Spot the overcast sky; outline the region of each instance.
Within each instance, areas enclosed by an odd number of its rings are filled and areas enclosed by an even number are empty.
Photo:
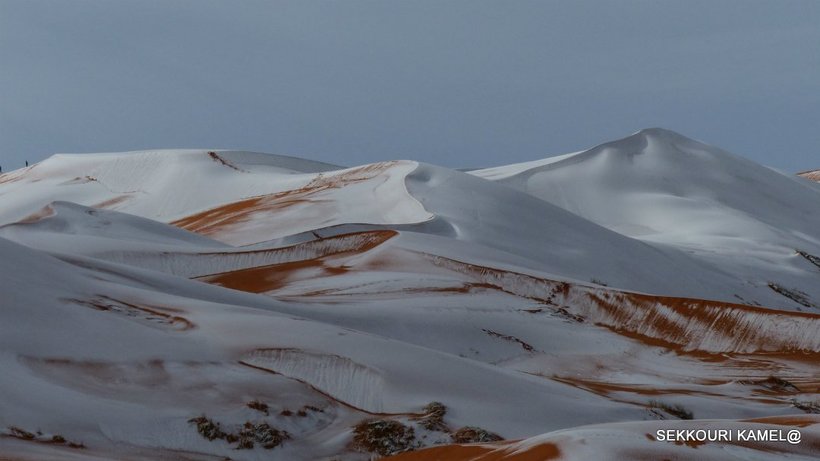
[[[414,159],[453,167],[486,166],[529,160],[578,150],[652,126],[665,127],[788,172],[820,167],[820,1],[692,1],[479,1],[475,0],[339,1],[72,1],[0,0],[0,163],[5,171],[59,152],[91,152],[183,147],[234,148],[292,155],[348,165],[391,159]]]

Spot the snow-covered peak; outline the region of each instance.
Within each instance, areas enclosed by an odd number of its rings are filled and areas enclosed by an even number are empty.
[[[820,223],[817,191],[791,177],[728,152],[665,129],[650,128],[611,142],[604,143],[585,151],[523,169],[516,167],[517,173],[504,176],[489,174],[484,169],[471,173],[478,176],[493,179],[552,203],[600,224],[630,236],[647,236],[676,235],[696,239],[705,235],[718,235],[731,238],[750,235],[771,237],[771,228],[789,229],[810,236]]]
[[[643,129],[626,137],[617,140],[606,142],[590,150],[605,148],[615,149],[626,152],[633,151],[662,154],[670,153],[677,150],[681,147],[705,146],[704,144],[674,131],[657,127]]]
[[[646,128],[623,138],[603,143],[584,151],[570,153],[527,162],[470,171],[473,175],[496,181],[517,179],[525,179],[544,171],[554,170],[569,165],[580,164],[611,175],[622,169],[652,169],[646,173],[654,174],[662,170],[676,171],[676,175],[683,171],[696,172],[712,170],[717,166],[727,168],[733,162],[752,163],[725,151],[664,128]]]
[[[721,149],[687,137],[676,132],[661,128],[647,128],[626,137],[600,144],[579,154],[570,156],[559,162],[550,162],[544,169],[558,168],[564,165],[581,162],[585,162],[598,168],[615,169],[638,169],[650,174],[675,171],[675,174],[698,174],[716,167],[732,169],[736,163],[749,165],[751,162]]]
[[[519,164],[508,167],[505,175],[484,170],[471,173],[527,193],[624,235],[655,245],[674,246],[758,286],[790,284],[812,286],[816,268],[796,257],[796,250],[820,255],[820,239],[817,234],[820,223],[820,194],[814,184],[758,164],[723,150],[663,129],[653,128],[558,159],[521,169]],[[786,282],[791,276],[801,279]]]

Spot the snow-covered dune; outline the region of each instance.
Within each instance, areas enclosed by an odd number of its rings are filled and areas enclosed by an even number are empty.
[[[664,129],[645,129],[626,138],[600,145],[586,151],[537,162],[532,166],[514,165],[470,172],[476,176],[488,178],[558,206],[619,233],[651,244],[677,248],[697,260],[762,288],[753,300],[765,304],[775,304],[776,293],[765,293],[766,286],[775,285],[804,292],[811,299],[820,300],[815,267],[797,255],[802,254],[820,255],[820,192],[805,182],[724,151]],[[811,309],[820,302],[812,301],[803,305]]]
[[[32,433],[39,430],[85,444],[90,453],[139,454],[140,450],[151,449],[232,453],[231,446],[200,439],[187,420],[204,412],[236,425],[254,417],[253,410],[241,409],[256,396],[263,395],[270,406],[282,409],[304,405],[321,408],[325,419],[293,426],[286,417],[276,416],[277,423],[304,437],[323,431],[343,438],[352,424],[375,413],[414,414],[432,400],[444,401],[454,412],[453,422],[464,425],[479,422],[500,433],[534,434],[533,427],[560,428],[558,421],[542,421],[537,412],[524,419],[515,416],[520,405],[530,405],[544,413],[558,405],[573,409],[572,423],[593,422],[602,407],[616,408],[616,404],[601,400],[594,404],[581,391],[557,382],[537,379],[430,349],[278,313],[284,306],[267,298],[250,296],[180,279],[167,279],[161,283],[152,273],[86,260],[71,264],[0,239],[2,285],[3,297],[0,327],[3,369],[0,426]],[[278,455],[286,459],[315,459],[316,454],[342,449],[333,439],[314,447],[304,440],[295,442]],[[0,439],[0,447],[9,438],[23,441],[27,438],[9,429]],[[187,297],[193,289],[209,300]],[[187,394],[185,389],[201,389],[201,393]],[[506,397],[489,404],[493,395]]]
[[[0,196],[9,204],[0,211],[0,225],[25,220],[53,201],[68,201],[91,207],[120,211],[179,226],[233,245],[246,245],[323,227],[345,223],[400,224],[421,222],[432,217],[407,192],[403,184],[404,177],[417,166],[415,162],[384,162],[347,169],[300,159],[256,153],[221,151],[154,151],[110,154],[56,155],[31,167],[0,176]]]
[[[318,174],[305,184],[297,188],[283,190],[276,193],[255,196],[216,207],[173,221],[174,225],[222,240],[235,245],[247,245],[319,228],[346,223],[391,224],[395,225],[427,221],[431,216],[414,197],[407,193],[404,183],[404,177],[416,168],[416,162],[383,162],[348,169]]]
[[[797,417],[789,419],[778,418],[738,421],[714,420],[694,423],[680,422],[650,422],[598,425],[555,432],[511,443],[495,444],[451,445],[398,455],[387,459],[391,461],[534,461],[612,459],[688,459],[704,461],[734,459],[784,459],[805,460],[816,459],[817,448],[820,443],[820,417]],[[703,439],[732,435],[731,441],[709,442],[683,442],[672,439],[678,431],[701,430]],[[786,440],[754,442],[762,437],[769,437],[771,431],[784,439],[794,426],[799,426],[802,438],[801,443],[789,444]],[[657,431],[673,431],[669,441],[658,441]]]
[[[177,249],[186,247],[203,248],[226,248],[226,245],[206,237],[155,221],[123,213],[88,207],[69,202],[58,201],[49,204],[18,222],[0,226],[0,234],[19,242],[29,242],[40,249],[48,248],[57,251],[67,247],[76,252],[83,246],[91,252],[99,252],[107,248],[126,249],[129,245],[137,247],[149,247],[155,250],[159,245]]]
[[[652,240],[679,243],[689,242],[695,246],[741,238],[760,241],[795,238],[817,245],[820,239],[816,234],[820,221],[820,195],[792,178],[722,150],[662,129],[647,129],[623,139],[603,144],[586,151],[543,161],[532,167],[521,169],[518,165],[504,166],[514,174],[498,175],[498,168],[471,172],[479,177],[488,177],[547,201],[623,234]]]
[[[410,161],[388,161],[346,168],[282,156],[230,151],[186,150],[55,156],[28,168],[0,175],[0,458],[15,460],[131,459],[136,460],[368,460],[409,450],[396,460],[499,460],[681,458],[720,459],[726,452],[741,459],[808,459],[817,445],[816,412],[820,411],[820,189],[804,178],[791,177],[665,130],[652,129],[581,152],[526,163],[466,172]],[[659,428],[745,425],[803,428],[804,445],[666,444],[646,437]]]
[[[119,210],[161,221],[166,221],[203,209],[251,196],[299,186],[308,182],[319,172],[339,169],[332,165],[289,157],[248,152],[189,150],[158,150],[120,153],[90,154],[58,154],[27,168],[0,175],[1,197],[5,205],[0,212],[0,224],[18,220],[56,200],[69,201],[88,206]]]

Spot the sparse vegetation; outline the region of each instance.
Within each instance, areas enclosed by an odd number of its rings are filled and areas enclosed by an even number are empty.
[[[213,151],[209,151],[208,154],[211,159],[225,166],[237,171],[244,172],[246,171],[242,170],[226,160]]]
[[[9,434],[13,437],[25,440],[35,440],[35,434],[24,430],[16,426],[12,426],[8,428],[9,430]]]
[[[449,429],[444,421],[444,416],[446,415],[447,409],[445,405],[439,402],[432,402],[424,407],[424,416],[417,418],[419,425],[428,430],[432,431],[449,432]]]
[[[451,435],[452,441],[455,443],[471,443],[492,442],[504,440],[500,435],[488,431],[479,427],[467,426],[459,429]]]
[[[203,415],[202,416],[191,419],[187,422],[196,424],[196,427],[199,434],[210,441],[217,439],[225,439],[227,434],[222,430],[218,422],[214,422]]]
[[[586,320],[583,316],[571,313],[565,307],[561,306],[554,309],[557,315],[566,319],[579,323],[582,323]]]
[[[757,306],[761,306],[761,305],[758,301],[752,300],[747,300],[745,299],[741,296],[737,294],[732,295],[742,303],[748,305]]]
[[[274,428],[264,421],[263,423],[252,426],[255,440],[258,443],[265,449],[272,449],[282,444],[286,440],[290,439],[290,435],[285,431]],[[250,423],[246,423],[247,428]]]
[[[382,456],[386,456],[410,450],[417,447],[414,429],[394,420],[380,419],[369,419],[358,423],[354,428],[354,437],[351,446],[353,450],[361,452],[376,453]]]
[[[253,435],[249,433],[244,431],[240,431],[238,442],[236,449],[238,450],[249,449],[254,449]]]
[[[486,329],[481,329],[486,333],[491,336],[495,337],[509,341],[518,343],[523,349],[529,352],[535,351],[534,347],[520,339],[513,336],[500,333],[492,330]]]
[[[23,440],[43,443],[47,443],[65,445],[70,448],[81,449],[85,448],[84,443],[69,441],[63,436],[58,434],[51,435],[50,437],[44,435],[42,431],[38,430],[34,433],[25,430],[16,426],[10,426],[8,429],[8,436]]]
[[[765,379],[759,380],[751,380],[739,381],[740,384],[753,385],[759,386],[772,391],[779,392],[800,392],[800,389],[792,383],[784,379],[774,376],[770,376]]]
[[[796,250],[798,254],[814,265],[820,268],[820,257],[815,256],[804,251],[798,250]]]
[[[249,402],[245,405],[250,408],[265,414],[265,415],[269,415],[269,406],[265,403],[261,401],[257,400],[256,400]]]
[[[792,400],[792,405],[797,408],[807,413],[820,414],[820,402],[814,401],[815,402],[809,401],[802,401]]]
[[[789,289],[782,286],[773,282],[768,283],[768,285],[772,290],[792,300],[797,303],[810,308],[816,307],[811,301],[807,294],[799,290],[795,289]]]
[[[656,409],[683,420],[691,420],[694,416],[692,412],[679,404],[668,404],[664,402],[652,400],[648,404],[649,409]]]
[[[255,444],[259,444],[266,449],[271,449],[280,445],[286,440],[290,439],[290,435],[285,431],[277,429],[271,426],[266,422],[256,423],[247,420],[237,433],[223,431],[219,423],[212,420],[203,415],[199,417],[190,419],[189,422],[196,424],[197,430],[202,436],[210,441],[218,439],[224,440],[230,444],[237,444],[237,449],[253,449]]]
[[[324,410],[315,406],[309,405],[305,405],[301,408],[295,412],[291,410],[286,408],[281,411],[279,415],[289,417],[294,415],[301,417],[307,417],[309,412],[324,413]]]
[[[315,406],[310,405],[307,405],[303,406],[303,408],[304,410],[309,411],[321,413],[324,413],[324,410]]]
[[[266,449],[271,449],[277,447],[290,438],[290,436],[286,431],[282,431],[274,428],[265,422],[257,424],[248,421],[243,425],[238,434],[237,449],[253,449],[256,442]]]

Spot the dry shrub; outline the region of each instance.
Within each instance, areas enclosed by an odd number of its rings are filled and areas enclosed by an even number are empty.
[[[360,452],[376,453],[382,456],[386,456],[410,450],[416,447],[414,429],[397,421],[382,419],[369,419],[358,423],[354,428],[354,437],[351,448]]]
[[[488,431],[479,427],[471,426],[467,426],[459,429],[451,435],[451,437],[454,443],[478,443],[493,442],[503,440],[503,438],[499,435]]]

